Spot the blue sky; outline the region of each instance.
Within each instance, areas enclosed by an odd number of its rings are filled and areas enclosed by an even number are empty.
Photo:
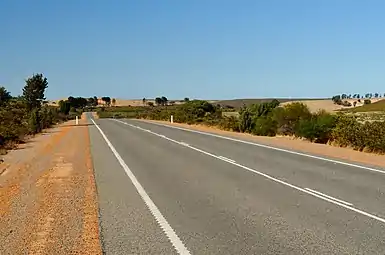
[[[337,93],[385,92],[385,1],[381,0],[238,0],[109,0],[68,0],[64,1],[40,0],[0,0],[0,83],[15,95],[20,94],[25,78],[35,73],[43,73],[49,80],[47,98],[54,99],[70,96],[109,96],[119,98],[149,98],[161,95],[174,99],[186,97],[208,99],[276,97],[328,97]]]

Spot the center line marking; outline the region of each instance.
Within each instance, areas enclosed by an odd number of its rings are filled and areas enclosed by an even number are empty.
[[[237,162],[236,161],[225,157],[223,156],[219,156],[220,159],[233,163]]]
[[[321,195],[304,188],[294,185],[259,171],[253,169],[235,162],[232,162],[224,159],[219,156],[213,154],[208,152],[189,145],[188,148],[209,156],[219,159],[228,163],[239,167],[264,177],[270,180],[292,188],[301,192],[305,193],[323,200],[334,204],[357,213],[363,215],[381,222],[385,224],[385,219],[375,215],[356,208],[350,205],[346,204],[348,202],[339,202],[342,200],[335,200],[335,198],[331,199],[323,194]],[[180,144],[180,142],[167,137],[163,139],[165,139],[174,143]],[[133,126],[123,121],[115,120],[120,123],[130,126]],[[157,136],[161,135],[151,131],[151,133]]]
[[[301,152],[293,151],[289,149],[285,149],[271,146],[254,142],[249,141],[216,134],[185,128],[174,126],[167,125],[150,121],[149,123],[154,125],[159,126],[165,127],[171,129],[175,129],[198,134],[219,138],[240,143],[246,144],[259,147],[273,150],[301,156],[315,159],[337,164],[363,169],[378,173],[385,174],[385,170],[368,167],[361,165],[346,162],[338,160],[320,156],[313,155]]]
[[[330,196],[315,190],[313,190],[309,188],[304,188],[309,191],[317,194],[328,198],[339,202],[350,206],[354,204],[347,202],[343,200],[338,199],[334,197]]]

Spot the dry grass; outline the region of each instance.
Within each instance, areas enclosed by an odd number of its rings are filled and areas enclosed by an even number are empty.
[[[319,100],[311,100],[295,101],[282,103],[282,105],[283,105],[294,102],[300,102],[306,104],[309,108],[311,112],[315,112],[322,109],[327,111],[330,112],[339,111],[337,110],[353,108],[355,107],[351,106],[352,107],[347,107],[340,105],[334,104],[332,100],[330,99],[323,99]],[[353,106],[353,101],[354,102],[356,101],[357,103],[356,108],[363,105],[363,99],[361,99],[361,103],[359,103],[358,104],[357,99],[347,99],[346,101],[350,102]],[[372,103],[374,103],[380,100],[382,100],[382,98],[374,98],[376,99],[371,99]]]
[[[321,109],[331,112],[338,111],[338,110],[354,108],[353,106],[349,107],[345,107],[340,105],[335,105],[331,99],[294,99],[282,98],[277,100],[281,101],[281,105],[285,105],[294,102],[300,102],[305,104],[309,107],[310,111],[315,112]],[[233,107],[238,108],[242,107],[244,104],[247,105],[258,103],[269,102],[273,99],[264,98],[266,99],[244,99],[222,100],[209,100],[210,103],[217,104],[233,106]],[[114,106],[146,106],[150,102],[155,103],[155,99],[146,99],[145,105],[142,99],[124,99],[116,98],[116,102]],[[361,102],[358,102],[357,99],[346,99],[349,103],[357,102],[356,108],[362,106],[364,99],[361,99]],[[65,99],[61,99],[57,100],[53,100],[49,101],[49,105],[58,105],[59,100],[67,100]],[[184,103],[183,100],[171,100],[170,98],[169,102],[173,102],[175,105]],[[384,99],[383,98],[372,98],[371,100],[372,104]]]

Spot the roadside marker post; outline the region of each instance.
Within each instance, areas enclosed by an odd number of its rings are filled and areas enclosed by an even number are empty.
[[[171,115],[171,119],[170,122],[173,123],[173,115]]]
[[[78,125],[79,121],[78,120],[78,116],[76,116],[76,125]]]

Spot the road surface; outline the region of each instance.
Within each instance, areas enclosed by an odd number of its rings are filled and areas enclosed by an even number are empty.
[[[363,166],[357,166],[264,147],[253,144],[141,121],[129,120],[93,119],[89,122],[97,124],[90,126],[91,149],[95,172],[99,203],[101,236],[103,249],[106,254],[385,254],[385,171]]]

